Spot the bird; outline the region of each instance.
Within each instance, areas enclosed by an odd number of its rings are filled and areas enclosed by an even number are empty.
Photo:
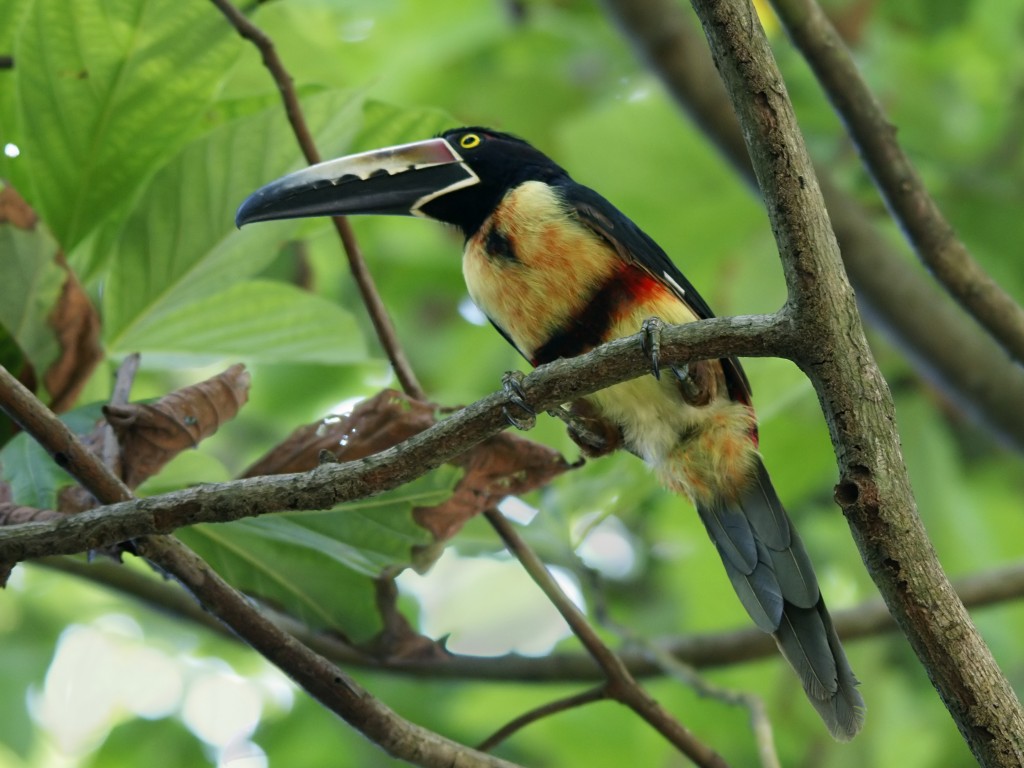
[[[848,741],[863,727],[865,704],[823,598],[810,558],[771,482],[758,448],[758,429],[748,380],[737,358],[706,360],[661,370],[657,353],[660,323],[681,324],[714,317],[709,306],[659,245],[602,195],[574,181],[562,167],[523,139],[482,126],[449,129],[435,138],[365,152],[313,165],[271,182],[252,193],[237,210],[236,225],[295,217],[371,214],[408,215],[440,221],[458,230],[464,238],[463,273],[470,297],[500,333],[533,366],[582,354],[606,342],[642,332],[654,374],[614,385],[573,403],[570,432],[585,452],[595,456],[621,447],[643,458],[667,489],[690,499],[719,554],[736,596],[757,627],[770,634],[799,678],[808,699],[836,740]],[[514,379],[506,382],[514,395],[523,393]],[[512,400],[529,409],[521,396]]]

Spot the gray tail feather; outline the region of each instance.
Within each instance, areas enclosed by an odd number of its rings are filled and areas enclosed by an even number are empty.
[[[709,504],[698,503],[698,511],[721,556],[728,575],[743,605],[757,625],[774,637],[783,655],[798,674],[808,698],[837,740],[848,741],[859,731],[863,723],[865,706],[853,674],[822,598],[809,558],[772,485],[763,464],[758,460],[752,482],[736,499]]]

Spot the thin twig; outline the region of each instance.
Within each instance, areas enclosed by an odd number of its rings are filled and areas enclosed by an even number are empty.
[[[749,715],[762,768],[781,768],[774,742],[773,729],[762,699],[750,692],[728,689],[711,682],[690,665],[673,656],[667,649],[612,619],[603,600],[603,593],[597,590],[597,608],[595,612],[602,625],[647,656],[666,674],[674,678],[704,697],[746,709]]]
[[[859,149],[863,161],[883,197],[922,260],[951,295],[980,322],[1018,363],[1024,363],[1024,310],[974,259],[927,190],[915,167],[897,140],[896,131],[860,73],[845,43],[816,0],[772,0],[772,4],[786,30],[811,67]]]
[[[605,645],[583,615],[561,589],[544,564],[519,536],[509,521],[495,508],[484,513],[507,547],[564,618],[572,631],[607,676],[606,695],[628,706],[699,766],[726,766],[724,759],[712,749],[698,740],[693,734],[674,718],[638,684],[620,659]]]
[[[127,356],[118,368],[109,404],[113,407],[128,405],[130,393],[141,359],[139,353],[132,353]],[[102,433],[102,462],[115,474],[120,474],[120,450],[115,433],[109,423],[104,422]]]
[[[425,401],[426,396],[411,367],[396,334],[393,324],[381,299],[350,224],[345,217],[334,217],[332,221],[342,243],[350,268],[379,339],[406,394]],[[287,117],[306,160],[310,164],[317,164],[321,158],[303,114],[292,78],[284,66],[270,37],[254,24],[228,0],[211,0],[242,37],[252,42],[259,51],[264,64],[273,78],[281,95]]]
[[[582,692],[558,699],[535,708],[519,716],[500,728],[475,748],[482,752],[488,752],[523,728],[543,718],[591,703],[609,698],[603,685]]]

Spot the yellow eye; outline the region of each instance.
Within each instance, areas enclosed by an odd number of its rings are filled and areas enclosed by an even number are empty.
[[[465,134],[459,141],[460,146],[465,149],[471,149],[476,147],[482,142],[479,136],[475,134]]]

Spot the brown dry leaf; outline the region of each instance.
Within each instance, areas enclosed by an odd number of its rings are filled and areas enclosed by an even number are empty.
[[[200,441],[216,432],[222,423],[233,418],[247,400],[251,377],[242,364],[235,364],[220,374],[202,382],[170,393],[154,403],[104,407],[104,413],[120,443],[123,479],[130,488],[135,488],[183,450],[197,446]]]
[[[318,466],[320,451],[328,451],[339,461],[355,460],[391,447],[433,425],[436,420],[434,407],[395,390],[388,389],[358,404],[348,416],[338,419],[330,419],[301,427],[245,471],[244,477],[306,471]],[[439,506],[414,509],[415,521],[431,532],[437,542],[448,540],[473,516],[498,503],[505,496],[524,493],[544,485],[572,466],[558,452],[538,443],[503,432],[450,462],[466,470],[451,497]]]
[[[43,522],[64,517],[61,513],[51,510],[22,506],[9,502],[0,502],[0,526],[4,526],[32,522]]]
[[[66,276],[58,301],[48,317],[48,322],[55,332],[60,349],[60,354],[43,375],[43,382],[51,398],[51,409],[59,413],[71,407],[94,369],[104,357],[100,342],[100,323],[99,316],[77,278],[68,266],[62,253],[58,253],[56,258],[59,265],[65,270]]]
[[[499,433],[452,462],[466,470],[451,497],[438,506],[416,508],[414,518],[420,525],[429,530],[437,541],[448,540],[472,517],[497,504],[506,496],[522,494],[546,485],[555,477],[573,467],[560,453],[539,443],[506,433]]]
[[[10,186],[0,187],[0,223],[7,222],[20,229],[27,230],[33,230],[38,222],[38,217],[34,211],[22,197]]]
[[[64,275],[64,282],[59,296],[47,319],[57,340],[60,352],[57,358],[42,375],[44,385],[51,397],[50,408],[57,412],[65,411],[72,405],[90,375],[103,356],[100,344],[100,320],[86,293],[65,260],[63,253],[58,250],[54,254],[54,260]],[[13,188],[5,187],[0,190],[0,223],[7,223],[24,230],[34,230],[38,223],[38,216]],[[27,366],[19,377],[25,382],[35,384],[38,373]]]
[[[318,466],[320,451],[328,451],[339,461],[348,461],[362,458],[393,446],[433,425],[436,420],[433,406],[411,398],[393,389],[385,389],[373,397],[358,403],[351,413],[343,417],[333,417],[300,427],[246,470],[242,477],[247,477],[308,471]]]

